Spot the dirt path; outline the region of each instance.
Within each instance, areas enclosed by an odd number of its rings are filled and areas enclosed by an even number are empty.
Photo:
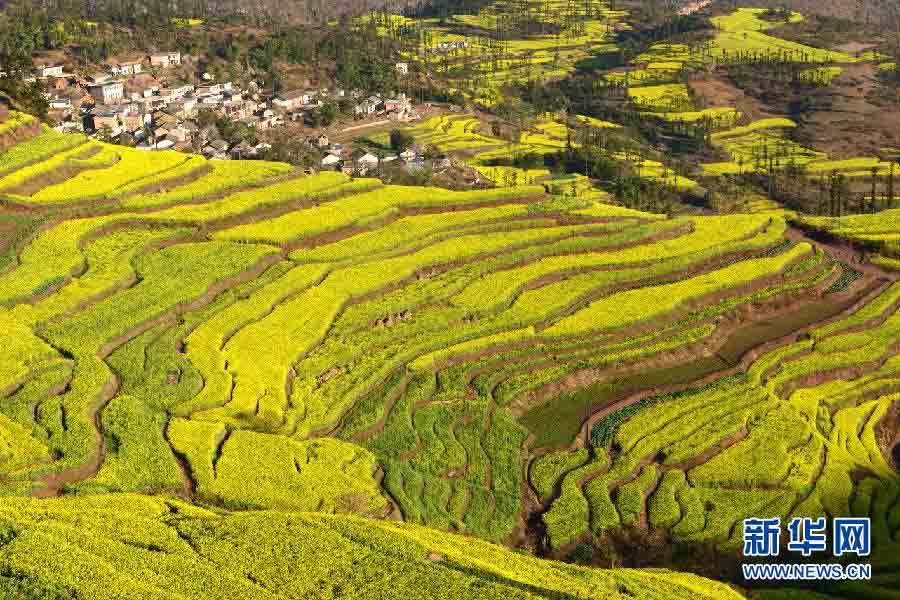
[[[105,459],[106,451],[105,437],[103,433],[101,417],[102,410],[119,391],[119,380],[114,376],[107,382],[98,399],[88,407],[89,417],[94,426],[96,450],[90,459],[84,464],[49,474],[40,478],[35,482],[42,485],[33,490],[32,495],[37,498],[46,498],[60,496],[63,492],[65,486],[95,477],[99,472]]]
[[[696,94],[709,106],[726,106],[735,108],[752,120],[756,120],[770,116],[767,110],[759,100],[750,96],[723,77],[715,74],[703,77],[693,78],[689,81],[689,85]]]
[[[712,2],[712,0],[695,0],[683,6],[679,11],[679,15],[683,16],[687,16],[700,11],[704,9],[709,6]]]

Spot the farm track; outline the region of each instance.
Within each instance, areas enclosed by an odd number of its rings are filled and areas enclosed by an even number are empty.
[[[65,486],[94,477],[98,474],[104,462],[106,453],[106,446],[101,417],[102,411],[106,404],[115,397],[119,389],[118,379],[113,376],[104,386],[99,398],[87,407],[89,419],[94,426],[95,436],[95,449],[92,457],[84,464],[54,472],[38,478],[37,483],[41,485],[33,490],[32,495],[37,498],[46,498],[59,496],[63,493]]]

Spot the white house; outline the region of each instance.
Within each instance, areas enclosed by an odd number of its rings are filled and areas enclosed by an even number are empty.
[[[88,92],[95,100],[104,104],[114,104],[120,102],[124,99],[124,87],[121,81],[111,81],[106,83],[91,85],[87,88]]]
[[[366,116],[372,115],[378,112],[382,105],[382,102],[380,98],[376,96],[371,96],[358,104],[357,104],[354,110],[356,114]]]
[[[272,101],[273,106],[287,110],[291,110],[311,103],[313,98],[312,94],[308,91],[302,90],[296,90],[279,93]]]
[[[395,64],[395,68],[398,73],[402,75],[408,75],[409,72],[408,63],[404,62],[399,62]]]
[[[72,105],[70,99],[63,97],[53,98],[49,100],[49,108],[52,110],[65,110],[72,109]]]
[[[45,64],[47,65],[39,66],[36,70],[36,75],[38,78],[59,77],[63,76],[63,65],[59,64]]]
[[[168,101],[176,100],[184,97],[190,94],[194,91],[194,86],[190,84],[178,83],[165,88],[161,88],[159,92],[160,96]]]
[[[324,167],[334,167],[338,165],[342,159],[338,156],[333,154],[329,154],[322,159],[321,164]]]
[[[370,153],[366,153],[358,159],[357,158],[357,162],[360,166],[369,167],[373,167],[378,165],[379,161],[378,157]]]
[[[108,65],[108,69],[113,76],[129,76],[141,73],[142,71],[142,64],[138,61],[128,61],[130,62],[116,63]]]
[[[149,58],[150,65],[153,67],[168,68],[172,66],[176,66],[181,64],[181,57],[180,52],[176,51],[170,52],[162,52],[151,54]]]

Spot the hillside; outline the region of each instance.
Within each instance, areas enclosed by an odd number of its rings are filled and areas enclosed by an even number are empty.
[[[881,23],[888,28],[892,27],[900,16],[896,4],[888,0],[794,0],[780,1],[764,0],[751,2],[739,2],[738,5],[755,6],[764,6],[774,8],[785,6],[804,14],[815,14],[856,20],[860,22]]]
[[[344,597],[389,598],[539,598],[588,597],[602,599],[634,598],[736,600],[743,596],[725,586],[695,576],[656,570],[595,570],[523,556],[489,543],[406,524],[313,513],[268,511],[228,514],[193,507],[181,501],[130,495],[109,495],[59,501],[5,500],[0,507],[5,526],[0,591],[6,598],[110,598],[171,599]],[[51,569],[41,557],[50,551],[60,558]]]
[[[832,2],[801,13],[779,3],[478,0],[437,4],[404,13],[382,10],[306,28],[287,14],[219,18],[178,2],[148,19],[128,14],[155,8],[103,2],[90,22],[75,4],[31,18],[25,6],[0,17],[6,52],[0,47],[0,86],[14,102],[0,108],[0,598],[745,598],[749,600],[897,599],[900,583],[900,49],[891,27],[865,16],[891,4]],[[839,557],[834,537],[808,557],[795,518],[825,519],[827,529],[839,516],[869,519],[872,553]],[[124,69],[111,54],[143,44],[171,50],[142,60],[161,84],[134,94],[119,81],[58,74],[72,64]],[[869,579],[756,581],[743,569],[749,563],[872,565]],[[780,555],[754,557],[746,519],[780,519]],[[62,124],[36,117],[58,91],[78,97]],[[277,7],[314,13],[315,22],[345,8],[308,2]]]
[[[577,595],[598,589],[638,597],[727,596],[711,583],[644,572],[592,572],[529,559],[486,544],[389,522],[288,514],[293,511],[388,517],[564,557],[575,551],[603,563],[602,548],[613,546],[626,564],[647,564],[620,532],[654,531],[672,542],[721,555],[715,575],[726,576],[740,543],[739,521],[746,516],[871,515],[879,548],[886,556],[900,539],[900,481],[896,469],[897,310],[900,285],[888,259],[864,266],[826,238],[816,241],[789,226],[784,211],[672,218],[607,204],[602,197],[549,196],[543,185],[521,185],[465,192],[393,186],[330,172],[309,176],[278,163],[214,161],[176,153],[144,153],[42,129],[13,112],[4,133],[13,143],[0,158],[6,269],[0,277],[2,455],[5,495],[62,496],[44,504],[22,499],[3,501],[9,541],[3,548],[5,586],[24,594],[100,594],[96,586],[152,594],[173,585],[195,585],[211,598],[248,585],[246,593],[303,596],[302,582],[280,579],[278,564],[255,564],[258,542],[306,562],[323,547],[306,541],[312,535],[335,545],[336,595],[357,595],[350,565],[363,553],[369,574],[412,569],[451,596],[472,585],[489,594]],[[136,580],[81,578],[67,567],[48,571],[33,558],[51,550],[64,557],[73,546],[111,569],[150,564]],[[243,553],[234,584],[202,585],[204,574],[222,553]],[[864,590],[889,590],[894,580],[882,578]],[[900,235],[883,217],[878,235]],[[304,533],[280,534],[285,519]]]

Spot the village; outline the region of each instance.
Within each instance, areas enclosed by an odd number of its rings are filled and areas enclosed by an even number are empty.
[[[95,72],[84,75],[74,74],[64,63],[45,61],[36,55],[33,79],[43,85],[48,106],[48,118],[58,132],[82,133],[94,138],[147,150],[171,150],[198,153],[210,159],[256,159],[272,145],[259,139],[262,132],[273,132],[279,129],[299,133],[310,150],[321,153],[320,168],[362,175],[387,162],[399,159],[412,170],[421,169],[423,149],[406,149],[398,155],[378,156],[338,143],[332,143],[321,127],[337,119],[352,125],[347,130],[416,120],[420,116],[410,99],[402,92],[392,97],[339,88],[264,90],[261,82],[251,80],[243,84],[217,78],[177,51],[162,51],[118,61],[112,59]],[[251,133],[252,140],[228,138],[214,125],[220,119]],[[400,62],[395,67],[400,75],[408,73],[408,64]],[[322,123],[322,114],[328,111],[327,123]]]

